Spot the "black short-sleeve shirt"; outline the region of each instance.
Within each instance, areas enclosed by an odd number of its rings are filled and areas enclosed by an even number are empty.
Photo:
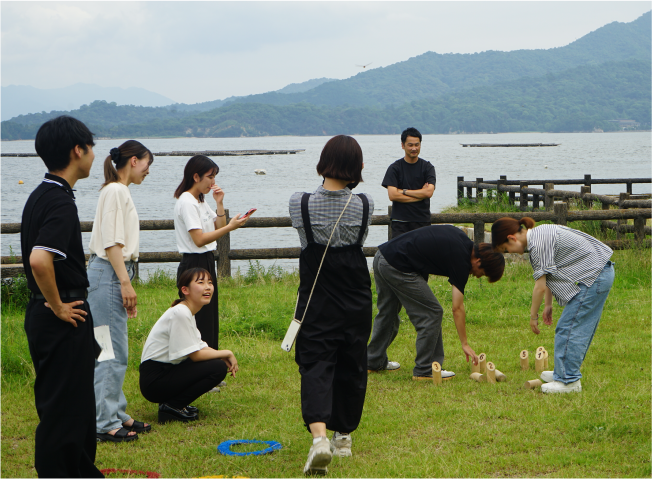
[[[33,292],[40,293],[29,265],[29,257],[33,249],[41,249],[55,253],[54,266],[56,282],[58,290],[86,289],[89,285],[85,264],[85,259],[78,213],[73,192],[66,179],[47,173],[43,181],[30,195],[23,211],[21,227],[21,247],[24,267],[29,289]]]
[[[471,270],[471,256],[474,244],[465,233],[458,228],[450,225],[431,225],[406,233],[379,246],[379,249],[389,264],[400,271],[408,273],[431,274],[448,277],[450,283],[463,293]]]
[[[383,187],[393,186],[399,189],[418,190],[422,188],[425,183],[436,185],[436,175],[434,166],[429,162],[419,157],[416,163],[410,164],[402,158],[389,165],[382,183]],[[407,203],[393,202],[392,209],[392,219],[400,221],[413,222],[430,222],[430,199],[425,199],[419,202]]]

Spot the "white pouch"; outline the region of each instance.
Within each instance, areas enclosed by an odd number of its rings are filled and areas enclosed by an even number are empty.
[[[282,343],[281,348],[287,352],[291,351],[293,345],[295,341],[301,327],[301,322],[295,318],[294,318],[291,323],[287,331],[284,339]]]

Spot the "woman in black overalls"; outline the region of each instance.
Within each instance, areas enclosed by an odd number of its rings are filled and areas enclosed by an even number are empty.
[[[362,414],[367,384],[367,365],[366,352],[372,324],[372,299],[370,277],[362,247],[373,208],[373,199],[363,194],[353,196],[348,186],[354,187],[361,180],[362,152],[357,142],[351,137],[341,135],[331,139],[324,147],[317,170],[324,178],[324,183],[313,194],[295,193],[289,203],[294,227],[298,229],[303,248],[300,258],[300,282],[296,318],[304,318],[296,342],[295,358],[301,375],[301,398],[303,419],[313,436],[313,443],[304,470],[305,474],[326,473],[333,454],[343,457],[351,455],[351,432],[357,428]],[[326,429],[334,431],[332,443],[326,436]],[[318,280],[310,296],[319,269]],[[329,237],[330,245],[324,257]],[[338,224],[338,218],[344,209]]]

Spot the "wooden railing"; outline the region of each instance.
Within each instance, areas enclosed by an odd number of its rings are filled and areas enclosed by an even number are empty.
[[[619,221],[633,219],[634,225],[626,225],[625,231],[635,233],[635,241],[620,240],[605,242],[614,249],[622,249],[630,247],[634,244],[640,244],[650,248],[650,241],[646,239],[646,235],[651,235],[650,228],[645,226],[647,219],[652,217],[652,209],[648,208],[569,211],[567,203],[558,203],[549,211],[540,211],[512,213],[497,212],[487,213],[465,213],[431,214],[431,224],[441,224],[464,223],[473,225],[473,236],[476,243],[485,241],[485,225],[505,216],[519,219],[524,216],[530,216],[536,221],[549,221],[563,225],[573,221],[597,220],[602,221],[615,220]],[[227,277],[231,275],[231,260],[282,259],[299,258],[301,248],[269,248],[231,249],[230,233],[217,240],[217,248],[214,253],[218,276]],[[253,217],[241,228],[266,228],[291,227],[291,219],[287,217]],[[141,252],[139,258],[139,263],[156,263],[179,262],[182,256],[177,252]],[[12,277],[23,273],[22,256],[2,256],[2,278]],[[140,231],[167,230],[174,230],[173,220],[140,220]],[[372,225],[388,225],[388,239],[391,239],[390,218],[392,207],[388,207],[388,215],[372,215]],[[20,234],[20,223],[3,223],[0,230],[2,234]],[[378,247],[366,247],[362,249],[367,257],[375,256]],[[82,232],[92,232],[92,221],[81,222]],[[226,209],[227,220],[230,214]]]

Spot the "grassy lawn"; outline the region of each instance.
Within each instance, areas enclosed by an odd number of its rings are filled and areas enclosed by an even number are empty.
[[[507,382],[493,385],[472,382],[452,320],[450,287],[445,279],[431,276],[430,284],[445,309],[444,328],[447,356],[445,367],[458,375],[441,386],[412,381],[415,331],[405,316],[398,337],[389,350],[390,359],[402,363],[400,371],[370,375],[364,413],[360,427],[353,435],[353,458],[335,459],[328,470],[331,477],[489,477],[493,476],[612,477],[650,477],[651,436],[651,315],[650,252],[616,251],[616,280],[590,351],[583,366],[583,393],[547,396],[521,387],[526,380],[535,379],[533,352],[540,344],[553,353],[554,328],[543,327],[539,337],[529,332],[529,302],[533,284],[529,263],[509,263],[504,279],[493,285],[471,278],[466,292],[467,328],[470,344],[477,353],[484,352],[507,377]],[[220,283],[221,346],[234,351],[241,365],[239,375],[217,394],[207,394],[195,403],[200,409],[200,420],[190,424],[157,425],[157,407],[140,396],[137,369],[142,348],[151,326],[177,295],[163,275],[137,287],[140,315],[129,323],[131,355],[124,389],[129,403],[128,412],[137,419],[153,423],[153,431],[131,444],[98,444],[97,467],[154,471],[165,477],[237,476],[260,477],[299,477],[312,439],[302,423],[300,407],[300,379],[293,355],[281,351],[280,342],[293,311],[298,281],[297,275],[257,274],[255,268],[245,276]],[[4,302],[2,314],[2,477],[33,477],[34,430],[38,421],[33,401],[33,372],[22,325],[24,312]],[[225,457],[215,451],[220,442],[234,439],[278,440],[284,448],[267,456]],[[530,350],[531,371],[520,371],[519,351]],[[555,320],[562,311],[554,309]]]

